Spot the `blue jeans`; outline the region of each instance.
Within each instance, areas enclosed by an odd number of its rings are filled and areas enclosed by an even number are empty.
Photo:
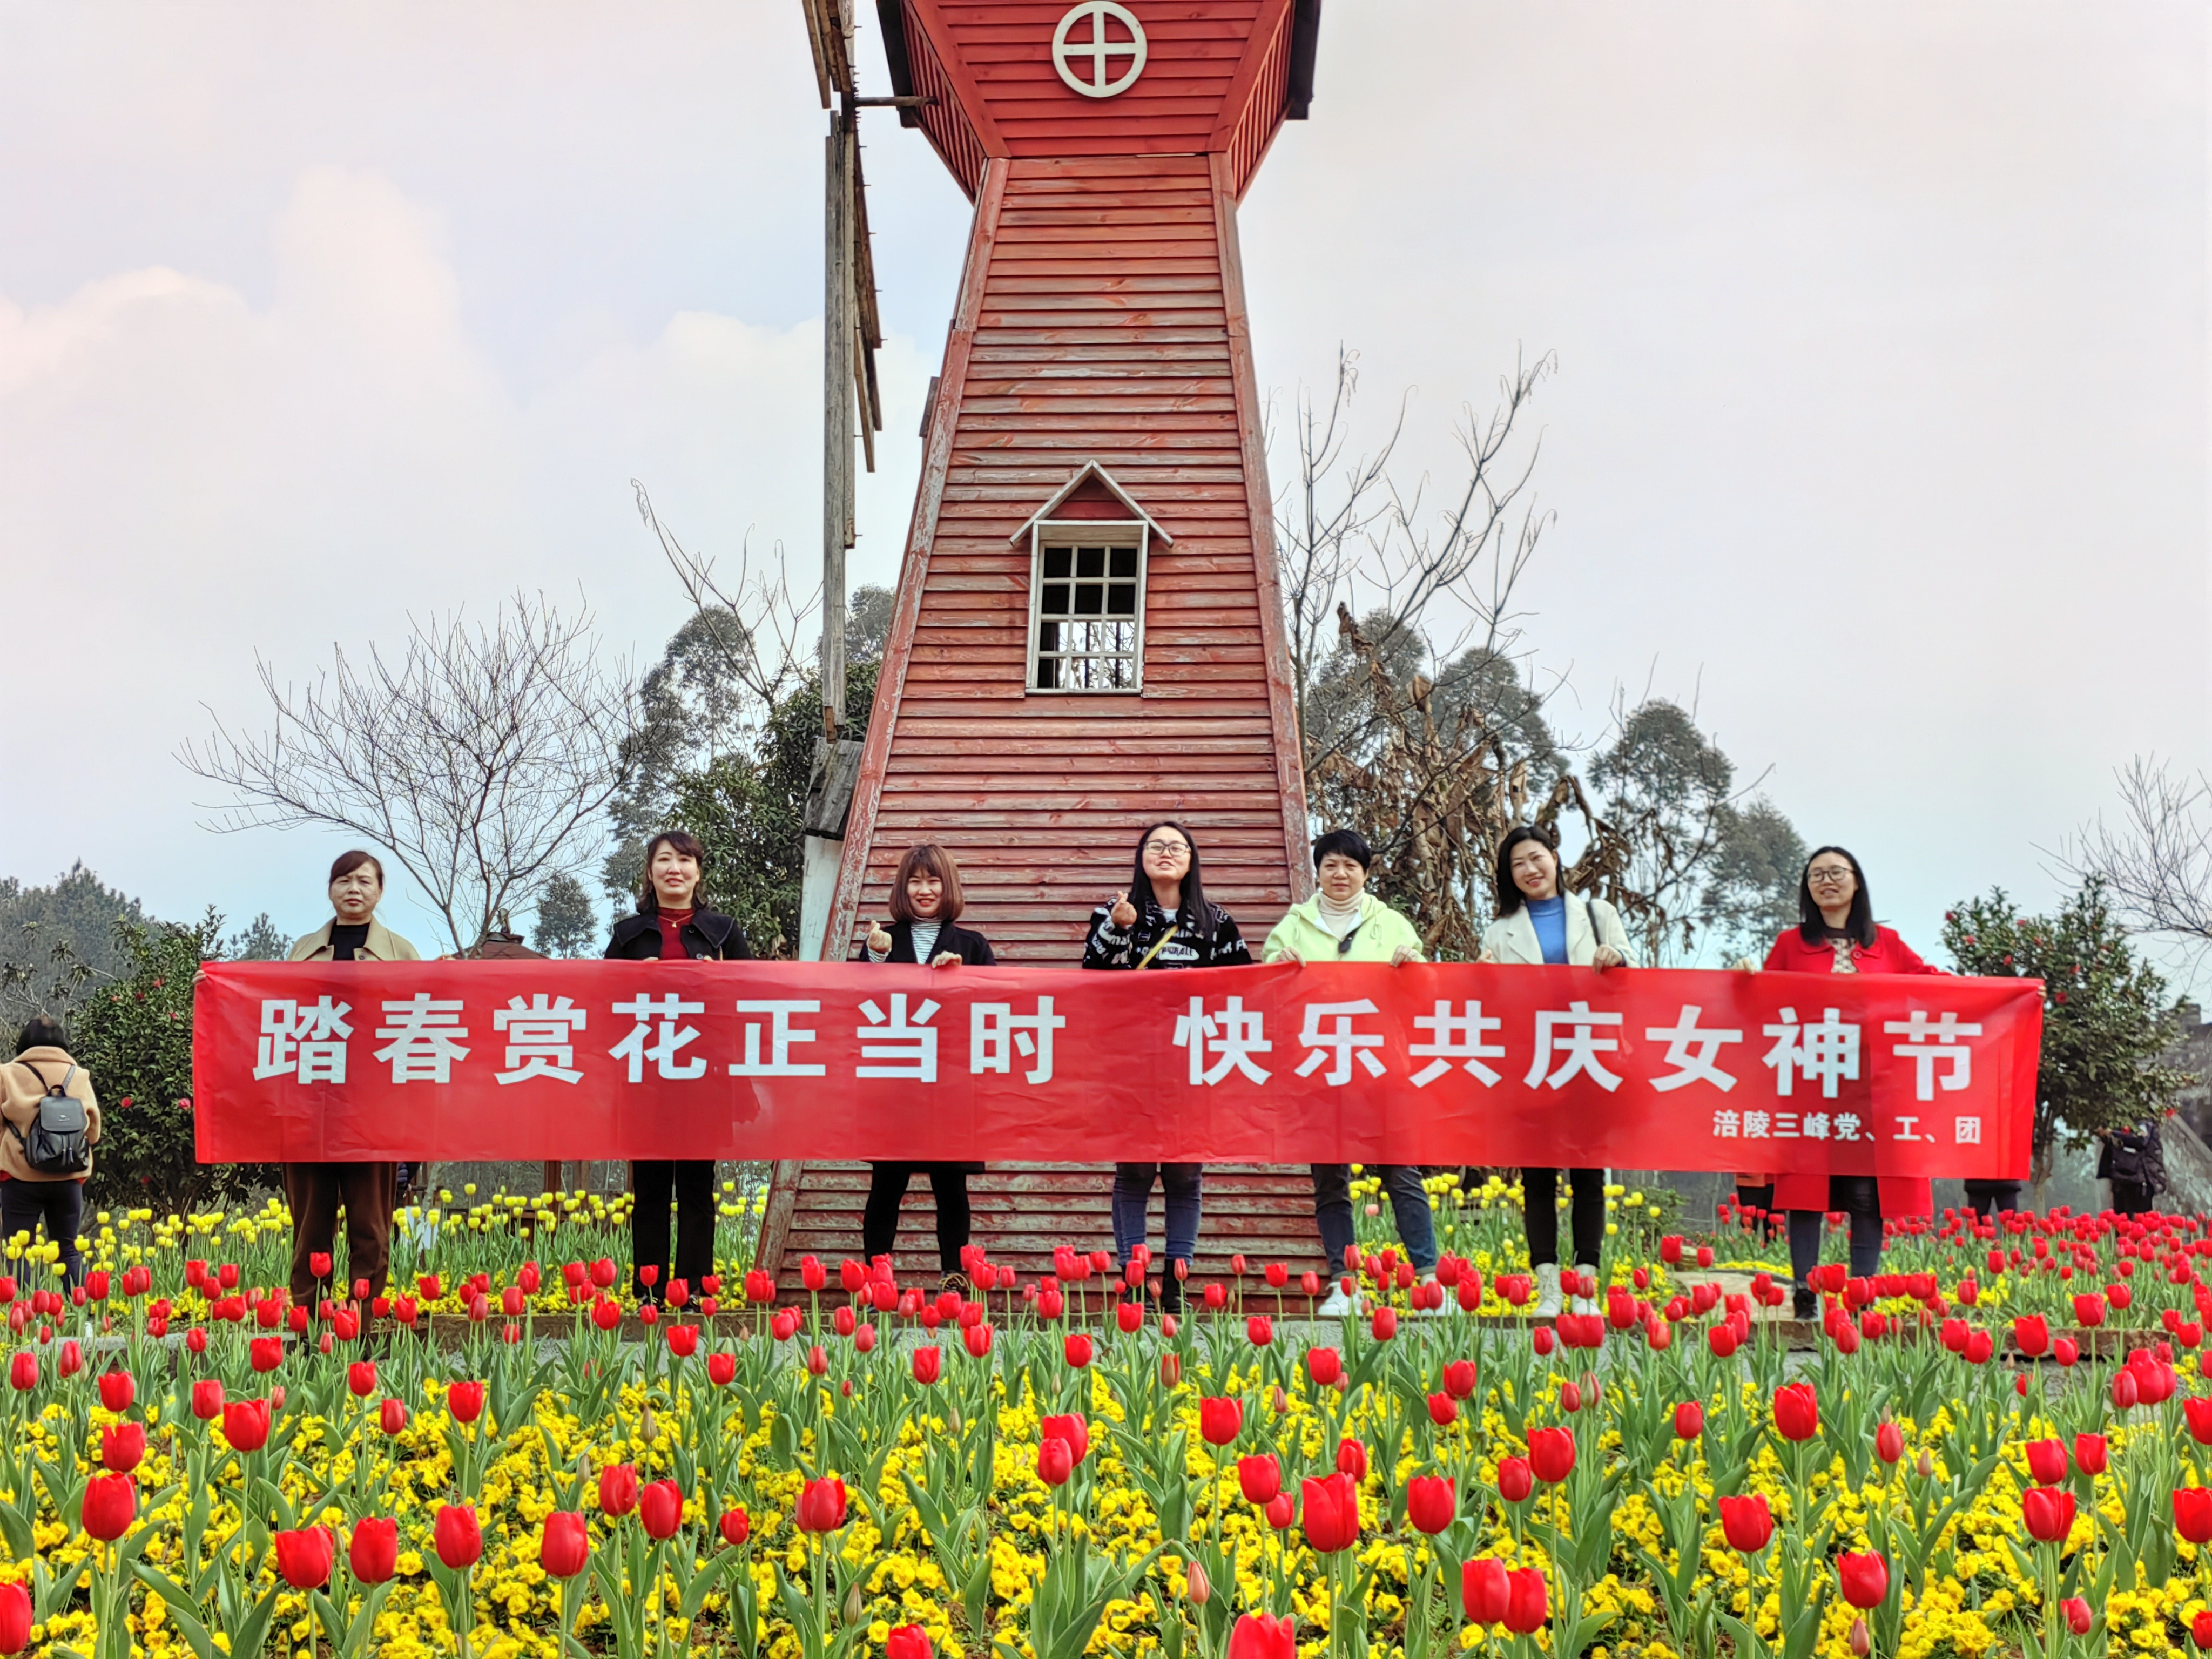
[[[1432,1215],[1419,1165],[1370,1165],[1370,1172],[1379,1176],[1390,1199],[1398,1235],[1416,1272],[1425,1274],[1435,1267],[1437,1259]],[[1355,1242],[1355,1224],[1350,1194],[1350,1166],[1346,1164],[1312,1165],[1316,1219],[1333,1275],[1343,1273],[1346,1250]]]
[[[1112,1204],[1116,1260],[1126,1265],[1135,1246],[1146,1243],[1148,1202],[1156,1178],[1164,1189],[1165,1200],[1165,1255],[1169,1260],[1191,1261],[1194,1254],[1201,1208],[1202,1164],[1121,1163],[1115,1165]]]

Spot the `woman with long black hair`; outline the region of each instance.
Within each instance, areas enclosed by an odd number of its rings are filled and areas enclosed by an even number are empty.
[[[994,965],[996,957],[983,934],[955,925],[965,904],[957,862],[944,848],[927,842],[915,845],[902,856],[891,884],[890,902],[892,921],[888,928],[872,924],[864,941],[864,957],[870,962],[930,966],[934,969]],[[966,1295],[970,1288],[961,1256],[972,1231],[967,1178],[985,1168],[980,1162],[874,1162],[863,1218],[863,1258],[870,1262],[890,1253],[896,1242],[900,1209],[913,1174],[926,1173],[932,1185],[943,1288]]]
[[[1093,911],[1082,967],[1100,969],[1176,969],[1250,965],[1252,957],[1231,915],[1204,896],[1200,852],[1191,834],[1179,823],[1166,820],[1150,826],[1139,839],[1130,887]],[[1201,1208],[1202,1164],[1195,1163],[1117,1163],[1113,1193],[1113,1216],[1117,1259],[1125,1267],[1146,1238],[1150,1194],[1157,1180],[1164,1192],[1166,1270],[1162,1273],[1161,1310],[1171,1313],[1181,1307],[1181,1280],[1194,1254]]]
[[[645,848],[646,873],[635,915],[617,922],[604,955],[608,958],[639,961],[684,959],[748,960],[753,957],[742,928],[733,919],[706,908],[703,875],[706,851],[699,839],[682,830],[667,830],[653,836]],[[631,1162],[634,1289],[642,1300],[663,1301],[669,1279],[669,1241],[672,1197],[676,1226],[675,1274],[694,1291],[713,1269],[715,1222],[714,1163],[710,1160],[641,1160]],[[642,1269],[654,1268],[653,1283],[647,1285]]]
[[[1800,882],[1801,924],[1780,933],[1764,965],[1770,971],[1847,974],[1938,974],[1891,929],[1875,921],[1863,872],[1854,855],[1840,847],[1823,846],[1810,855]],[[1885,1216],[1927,1215],[1932,1211],[1932,1184],[1926,1176],[1782,1175],[1774,1179],[1772,1207],[1787,1211],[1796,1317],[1811,1318],[1818,1310],[1818,1298],[1807,1282],[1807,1273],[1818,1261],[1827,1212],[1843,1212],[1850,1216],[1851,1276],[1867,1277],[1879,1270]]]
[[[1546,830],[1522,824],[1509,832],[1499,847],[1495,878],[1496,917],[1485,932],[1479,962],[1504,964],[1587,966],[1604,969],[1631,964],[1632,948],[1615,908],[1601,898],[1565,893],[1560,887],[1556,841]],[[1525,1237],[1539,1290],[1536,1316],[1550,1318],[1560,1311],[1557,1201],[1559,1170],[1528,1167],[1522,1171]],[[1595,1280],[1599,1277],[1605,1226],[1605,1170],[1594,1168],[1571,1169],[1572,1239],[1577,1268]],[[1595,1311],[1595,1300],[1577,1299],[1577,1312]]]

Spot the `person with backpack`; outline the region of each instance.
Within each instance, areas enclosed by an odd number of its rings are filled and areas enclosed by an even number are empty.
[[[2131,1124],[2098,1132],[2100,1147],[2094,1178],[2111,1182],[2112,1210],[2116,1215],[2130,1216],[2154,1212],[2157,1195],[2166,1191],[2169,1183],[2158,1119],[2154,1115]]]
[[[91,1079],[68,1052],[64,1028],[53,1018],[35,1016],[23,1027],[14,1060],[0,1073],[0,1239],[36,1233],[42,1224],[46,1239],[59,1247],[66,1274],[63,1290],[71,1290],[82,1282],[84,1269],[77,1239],[83,1212],[83,1193],[92,1169],[92,1148],[100,1138],[100,1113]]]
[[[635,961],[690,959],[750,960],[753,956],[742,927],[733,919],[706,908],[703,875],[707,851],[699,838],[682,830],[665,830],[645,845],[645,874],[635,914],[616,923],[604,954],[606,958]],[[685,1281],[695,1297],[703,1279],[713,1271],[716,1209],[714,1160],[639,1160],[631,1162],[633,1288],[641,1301],[665,1302],[670,1275],[669,1249],[672,1208],[676,1231],[674,1276]],[[643,1268],[653,1267],[654,1283],[647,1285]]]
[[[1164,820],[1147,828],[1139,838],[1130,886],[1093,911],[1081,965],[1086,969],[1135,970],[1251,965],[1251,955],[1230,914],[1204,896],[1200,856],[1194,837],[1180,823]],[[1161,1311],[1177,1312],[1182,1305],[1181,1283],[1194,1254],[1201,1210],[1202,1165],[1196,1163],[1116,1163],[1113,1191],[1113,1220],[1117,1258],[1125,1268],[1146,1238],[1150,1194],[1156,1182],[1164,1190],[1166,1270],[1161,1276]]]
[[[1561,890],[1556,840],[1551,833],[1532,824],[1510,830],[1500,845],[1495,874],[1496,916],[1484,933],[1478,962],[1499,964],[1579,966],[1608,969],[1632,963],[1632,948],[1615,908],[1600,897],[1565,893]],[[1528,1167],[1522,1171],[1525,1236],[1538,1291],[1535,1316],[1553,1317],[1560,1311],[1557,1201],[1559,1170]],[[1571,1231],[1577,1269],[1595,1281],[1599,1278],[1606,1222],[1603,1169],[1577,1167],[1567,1171],[1571,1186]],[[1584,1314],[1599,1310],[1595,1299],[1577,1297],[1573,1310]]]
[[[902,856],[890,887],[889,928],[872,923],[863,941],[863,959],[872,963],[929,966],[933,969],[994,965],[994,953],[983,934],[956,926],[965,903],[957,865],[945,848],[927,842],[914,846]],[[940,1288],[967,1295],[970,1289],[961,1254],[970,1240],[971,1222],[967,1179],[986,1167],[980,1162],[874,1162],[863,1218],[863,1260],[872,1262],[891,1253],[896,1242],[900,1208],[913,1175],[927,1174],[933,1191],[942,1277]]]
[[[315,1162],[284,1164],[282,1183],[294,1226],[289,1284],[293,1302],[313,1311],[335,1283],[349,1287],[367,1279],[372,1298],[384,1292],[388,1273],[392,1218],[398,1206],[398,1167],[395,1162]],[[416,947],[377,921],[374,914],[386,890],[381,861],[368,852],[355,848],[339,855],[331,866],[328,887],[332,921],[295,941],[288,957],[292,962],[390,962],[421,960]],[[345,1276],[336,1279],[334,1263],[319,1276],[313,1268],[314,1256],[332,1257],[339,1209],[346,1217],[347,1256]]]
[[[1264,963],[1364,962],[1401,965],[1425,960],[1420,937],[1409,919],[1365,890],[1375,854],[1364,837],[1352,830],[1336,830],[1324,834],[1312,843],[1317,882],[1315,896],[1293,906],[1267,938],[1262,954]],[[1316,1223],[1335,1282],[1316,1313],[1322,1317],[1338,1317],[1352,1311],[1352,1303],[1341,1286],[1346,1253],[1355,1243],[1350,1164],[1312,1164]],[[1371,1169],[1389,1196],[1399,1237],[1417,1273],[1426,1277],[1438,1261],[1433,1218],[1423,1170],[1418,1164],[1382,1164]]]

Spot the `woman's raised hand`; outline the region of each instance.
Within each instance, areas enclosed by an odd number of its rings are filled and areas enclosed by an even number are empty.
[[[1608,945],[1600,945],[1594,953],[1594,965],[1601,970],[1625,966],[1625,958],[1618,950]]]
[[[866,939],[866,948],[875,955],[888,955],[894,944],[891,935],[878,922],[871,921]]]
[[[937,953],[931,960],[929,967],[939,969],[961,965],[963,958],[956,952],[946,951]]]
[[[1125,931],[1134,925],[1138,919],[1137,908],[1129,902],[1126,891],[1117,893],[1112,903],[1109,919],[1115,927]]]
[[[1408,945],[1400,945],[1394,950],[1391,959],[1393,965],[1401,966],[1424,960],[1421,951],[1415,946]]]

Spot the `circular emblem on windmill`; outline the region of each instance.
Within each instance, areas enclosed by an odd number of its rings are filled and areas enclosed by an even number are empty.
[[[1146,62],[1147,45],[1143,27],[1129,9],[1111,0],[1081,0],[1060,20],[1053,39],[1052,58],[1061,80],[1072,89],[1086,97],[1109,98],[1124,92],[1138,79]],[[1109,27],[1116,25],[1126,37]]]

